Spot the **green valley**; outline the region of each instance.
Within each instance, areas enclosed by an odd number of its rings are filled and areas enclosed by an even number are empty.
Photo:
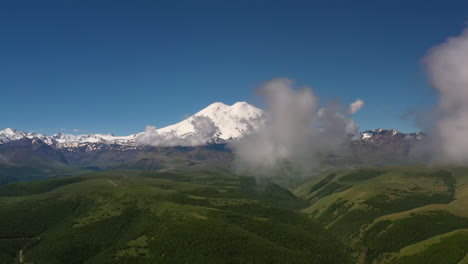
[[[410,166],[398,167],[387,167],[347,170],[326,173],[305,183],[295,190],[295,194],[308,201],[310,205],[302,211],[323,224],[327,229],[340,237],[342,242],[352,247],[356,258],[362,263],[463,263],[468,252],[467,242],[468,214],[467,206],[468,198],[468,169],[451,167],[430,168],[423,166]]]

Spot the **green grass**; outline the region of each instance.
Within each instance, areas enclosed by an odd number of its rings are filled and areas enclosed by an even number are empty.
[[[468,169],[457,167],[428,168],[423,166],[411,166],[389,167],[347,170],[326,173],[298,187],[295,193],[311,203],[303,211],[326,226],[328,230],[340,237],[342,241],[353,248],[355,257],[359,257],[361,263],[385,263],[401,249],[415,245],[429,239],[458,229],[467,228],[468,220],[468,213],[466,209],[468,204]],[[415,264],[420,257],[419,263],[425,263],[420,255],[410,257]]]
[[[364,233],[363,243],[368,247],[367,256],[369,262],[373,259],[379,256],[385,252],[396,252],[402,248],[435,236],[459,229],[468,228],[468,219],[456,216],[444,211],[436,211],[423,214],[416,214],[411,217],[407,218],[398,219],[394,221],[382,221],[372,227]]]
[[[320,189],[329,183],[336,177],[336,173],[331,173],[322,180],[316,184],[311,187],[309,191],[311,193],[312,193]]]
[[[313,200],[317,200],[336,192],[341,192],[353,187],[350,185],[348,185],[335,182],[330,182],[332,183],[329,183],[319,190],[313,195],[311,199]]]
[[[384,174],[388,171],[384,170],[372,169],[359,169],[353,171],[346,174],[340,178],[340,181],[347,182],[358,182],[367,180],[372,179],[379,176]]]
[[[390,262],[392,264],[415,264],[419,263],[436,264],[463,264],[463,262],[466,262],[466,258],[468,250],[468,232],[458,232],[443,238],[437,243],[432,244],[426,247],[421,251],[415,254],[407,256],[403,256],[395,259]]]
[[[398,257],[413,255],[421,252],[425,250],[427,247],[441,242],[441,239],[452,236],[453,235],[459,233],[467,233],[468,229],[457,229],[457,230],[439,235],[430,238],[419,242],[408,246],[403,248],[396,253],[391,255]]]

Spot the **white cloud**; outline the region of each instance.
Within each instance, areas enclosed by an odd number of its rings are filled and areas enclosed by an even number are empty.
[[[467,138],[468,132],[468,28],[458,36],[449,38],[443,43],[431,49],[424,59],[431,82],[439,94],[438,104],[435,113],[437,121],[430,132],[430,139],[432,142],[432,151],[433,155],[440,154],[436,158],[442,161],[458,163],[468,163],[468,142]]]
[[[334,103],[325,108],[318,108],[318,99],[309,87],[298,90],[293,89],[291,80],[285,79],[275,79],[264,84],[258,91],[268,105],[266,111],[264,125],[258,130],[248,135],[232,145],[235,155],[235,165],[240,171],[254,174],[260,176],[271,176],[276,172],[282,171],[287,166],[306,174],[318,164],[317,155],[325,155],[344,150],[347,146],[346,142],[350,139],[349,134],[357,132],[357,125],[343,114],[339,112],[340,106]]]
[[[194,128],[194,132],[190,134],[184,135],[178,135],[173,131],[163,133],[159,133],[155,126],[148,126],[145,128],[145,132],[136,138],[136,143],[140,145],[160,146],[164,147],[177,146],[192,146],[205,145],[212,142],[219,134],[219,128],[215,124],[211,118],[204,116],[192,116],[190,122]]]
[[[349,112],[350,114],[354,114],[359,111],[363,106],[364,108],[365,102],[363,100],[359,99],[356,100],[356,101],[351,104],[350,104],[349,108]]]

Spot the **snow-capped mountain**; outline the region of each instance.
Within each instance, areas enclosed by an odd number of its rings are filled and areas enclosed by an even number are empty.
[[[134,134],[134,135],[118,137],[111,134],[101,134],[79,135],[78,136],[66,134],[57,134],[52,136],[57,143],[53,146],[58,149],[64,149],[69,151],[73,151],[79,149],[85,149],[86,152],[109,148],[109,146],[120,149],[133,149],[137,148],[135,141],[135,138],[140,134]]]
[[[68,166],[89,169],[116,168],[159,168],[172,167],[176,164],[185,164],[189,166],[202,163],[223,164],[230,164],[233,158],[232,150],[226,145],[217,143],[224,143],[236,140],[264,125],[264,112],[257,108],[244,102],[239,102],[232,105],[228,105],[221,103],[214,103],[184,120],[176,124],[158,129],[148,126],[143,132],[127,136],[116,136],[112,134],[95,134],[75,135],[60,133],[51,136],[35,133],[29,133],[9,128],[0,131],[0,165],[11,166],[23,166],[41,171],[59,170],[66,173]],[[403,133],[396,130],[375,129],[361,132],[359,136],[350,138],[353,157],[345,157],[344,163],[348,160],[358,160],[362,162],[388,162],[395,160],[407,159],[413,144],[424,137],[424,133]]]
[[[179,142],[182,145],[191,145],[190,142],[197,142],[196,145],[218,142],[225,142],[238,139],[263,125],[264,113],[261,109],[255,107],[245,102],[238,102],[230,106],[220,102],[216,102],[184,120],[176,124],[161,128],[126,136],[116,136],[112,134],[94,134],[76,135],[60,133],[51,136],[35,133],[28,133],[10,128],[0,131],[0,144],[4,144],[10,142],[23,139],[39,140],[52,147],[57,150],[76,151],[83,151],[87,152],[105,149],[120,149],[118,150],[138,149],[140,143],[139,138],[151,139],[147,134],[151,132],[156,135],[156,139],[160,140],[172,140],[176,139],[175,144],[170,144],[170,146],[176,146]],[[424,135],[422,132],[412,133],[403,133],[393,129],[388,130],[382,129],[362,131],[360,141],[378,145],[401,141],[410,142],[422,139]],[[208,123],[210,133],[206,133],[206,127]],[[199,124],[200,120],[204,122]]]
[[[361,140],[365,142],[369,142],[375,144],[389,143],[395,140],[414,141],[420,140],[424,138],[424,133],[420,132],[408,133],[403,133],[395,129],[385,130],[387,129],[376,129],[374,130],[368,130],[361,132]]]
[[[42,134],[34,133],[28,133],[14,129],[10,128],[5,129],[0,131],[0,144],[2,144],[27,138],[33,140],[39,140],[53,147],[58,149],[65,148],[74,148],[79,147],[85,145],[96,143],[106,144],[131,145],[135,145],[135,138],[138,134],[128,136],[120,137],[115,136],[111,134],[98,134],[80,135],[76,135],[60,133],[50,136]]]
[[[176,124],[165,127],[157,130],[158,133],[174,133],[179,137],[183,138],[196,132],[194,125],[194,121],[195,117],[207,117],[212,120],[219,131],[218,137],[223,140],[236,139],[241,137],[250,130],[258,128],[261,124],[261,118],[263,114],[263,111],[245,102],[238,102],[230,106],[219,102],[217,102],[212,104],[188,118]]]
[[[202,117],[209,120],[217,130],[215,142],[239,139],[246,133],[260,127],[262,120],[263,111],[245,102],[238,102],[230,106],[219,102],[216,102],[177,124],[171,125],[154,131],[161,135],[169,134],[183,140],[187,138],[197,136],[196,133],[201,133],[204,131],[197,131],[196,119]],[[85,147],[87,151],[101,149],[109,145],[113,145],[117,148],[137,148],[136,139],[146,133],[143,132],[127,136],[116,136],[112,134],[94,134],[76,135],[60,133],[51,136],[35,133],[28,133],[10,128],[0,131],[0,144],[22,139],[26,138],[31,139],[39,139],[43,142],[57,149],[66,149],[70,150]],[[212,138],[205,139],[201,135],[202,143],[213,142]]]
[[[0,143],[6,143],[14,140],[18,140],[23,138],[27,136],[27,135],[25,132],[19,131],[15,129],[9,128],[3,129],[5,130],[0,131]]]
[[[10,128],[6,128],[6,129],[0,131],[0,144],[6,143],[12,141],[19,140],[24,138],[35,139],[39,139],[45,143],[51,145],[53,145],[55,142],[52,137],[47,136],[42,134],[32,133],[28,133],[14,129]]]

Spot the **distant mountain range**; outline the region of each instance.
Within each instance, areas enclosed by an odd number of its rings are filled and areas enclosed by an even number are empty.
[[[256,129],[262,125],[263,116],[264,112],[260,109],[253,106],[245,102],[238,102],[230,106],[219,102],[216,102],[184,120],[176,124],[154,130],[157,133],[163,135],[170,133],[183,140],[202,132],[197,130],[196,117],[202,117],[207,118],[212,121],[217,131],[215,138],[204,138],[201,145],[204,145],[212,142],[225,143],[231,140],[238,140],[246,134]],[[137,148],[137,138],[148,132],[143,132],[126,136],[116,136],[112,134],[94,134],[76,135],[60,133],[51,136],[35,133],[28,133],[11,128],[7,128],[0,131],[0,144],[2,144],[27,138],[35,141],[39,140],[48,145],[56,149],[65,149],[70,150],[86,147],[87,151],[97,150],[110,146],[121,149],[133,149]],[[376,129],[374,130],[368,130],[360,133],[360,140],[377,144],[386,143],[393,140],[407,140],[411,141],[420,139],[424,136],[422,132],[410,133],[403,133],[393,129],[388,130],[384,129]]]
[[[216,139],[205,138],[203,143],[214,142],[218,142],[223,143],[230,140],[235,140],[240,138],[250,130],[258,128],[261,124],[261,119],[263,111],[245,102],[239,102],[230,106],[217,102],[212,104],[195,114],[176,124],[165,127],[154,131],[162,135],[170,133],[183,140],[193,136],[198,133],[195,121],[197,117],[205,117],[212,121],[217,130]],[[39,140],[57,149],[66,149],[71,150],[75,148],[81,148],[88,145],[88,151],[98,150],[100,145],[111,145],[118,148],[135,148],[137,145],[136,140],[139,136],[143,136],[146,132],[139,133],[127,136],[116,136],[112,134],[94,134],[76,135],[60,133],[51,136],[35,133],[28,133],[11,128],[7,128],[0,131],[0,144],[27,138],[33,140]]]
[[[109,134],[74,135],[61,133],[50,136],[36,133],[29,133],[9,128],[0,131],[0,183],[14,180],[10,176],[15,174],[17,179],[33,179],[45,174],[61,176],[75,174],[84,170],[117,169],[159,169],[210,164],[229,165],[233,159],[233,154],[227,143],[237,140],[263,125],[264,115],[263,111],[244,102],[239,102],[230,106],[220,103],[214,103],[199,112],[176,124],[159,129],[150,128],[143,132],[127,136],[116,136]],[[359,137],[350,142],[350,150],[330,157],[320,157],[325,167],[363,166],[370,164],[389,164],[397,162],[406,162],[413,144],[424,137],[423,132],[403,133],[396,130],[375,129],[361,132]],[[175,137],[180,145],[165,145],[141,144],[141,138],[148,139],[146,133],[163,135],[162,139]],[[188,144],[193,137],[201,138],[200,144],[194,145]],[[211,132],[205,133],[208,128]]]

